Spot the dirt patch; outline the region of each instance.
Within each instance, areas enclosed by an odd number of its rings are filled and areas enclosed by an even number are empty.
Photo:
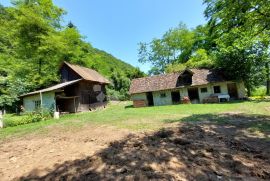
[[[43,175],[53,170],[55,166],[60,165],[65,162],[84,158],[92,155],[97,151],[108,147],[110,142],[123,138],[131,132],[123,130],[120,131],[113,128],[98,126],[99,127],[90,126],[79,129],[73,130],[63,130],[59,128],[49,128],[49,135],[42,135],[32,134],[18,139],[2,142],[0,148],[0,180],[12,180],[29,173],[30,171],[35,170],[36,175]]]
[[[269,117],[249,117],[242,115],[220,115],[228,121],[220,123],[208,121],[198,122],[187,122],[178,124],[176,127],[164,128],[155,132],[133,133],[123,130],[116,130],[106,127],[84,127],[78,132],[69,132],[58,134],[55,130],[48,137],[16,140],[2,145],[0,150],[1,154],[0,160],[6,160],[0,163],[1,173],[1,177],[5,180],[9,180],[13,179],[18,180],[270,180],[270,142],[268,138],[270,132],[263,132],[263,136],[257,137],[248,132],[250,125],[259,124],[270,120]],[[210,121],[216,117],[208,115],[202,115],[201,118],[211,118]],[[195,120],[193,115],[190,120]],[[197,114],[195,118],[200,117]]]

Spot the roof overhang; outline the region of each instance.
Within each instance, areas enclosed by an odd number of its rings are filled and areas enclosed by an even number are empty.
[[[48,88],[39,90],[25,94],[24,94],[18,97],[24,97],[33,95],[42,93],[54,91],[68,86],[71,85],[72,85],[82,80],[83,79],[79,79],[71,81],[70,81],[58,84]]]

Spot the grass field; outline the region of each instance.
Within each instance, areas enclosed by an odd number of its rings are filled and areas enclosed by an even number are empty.
[[[112,103],[105,109],[100,111],[83,113],[66,115],[61,117],[59,120],[49,120],[13,127],[9,127],[0,130],[0,139],[19,136],[31,133],[38,133],[45,134],[48,132],[48,128],[55,126],[61,127],[63,129],[80,129],[82,126],[91,124],[96,125],[101,125],[112,126],[118,128],[128,129],[133,131],[156,130],[160,128],[165,127],[171,124],[183,121],[217,121],[215,122],[226,121],[229,117],[220,116],[225,113],[239,113],[244,115],[248,118],[255,118],[258,116],[270,116],[270,102],[264,101],[256,102],[252,101],[250,102],[238,102],[215,104],[201,104],[179,105],[154,107],[138,108],[134,108],[131,106],[131,102],[124,102]],[[251,125],[251,129],[257,131],[255,130],[263,129],[270,130],[270,126],[267,121],[264,125]],[[21,119],[20,117],[12,115],[5,115],[4,120],[8,121]]]
[[[99,111],[66,115],[57,120],[48,120],[12,127],[8,127],[0,130],[0,161],[0,177],[4,180],[139,180],[228,180],[270,180],[270,102],[264,101],[247,101],[216,104],[204,104],[180,105],[139,108],[133,108],[130,102],[111,102],[107,108]],[[10,124],[28,118],[12,115],[6,115],[5,119]],[[14,168],[18,168],[14,173]]]

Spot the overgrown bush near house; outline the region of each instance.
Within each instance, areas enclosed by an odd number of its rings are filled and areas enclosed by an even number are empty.
[[[122,92],[121,92],[111,89],[107,89],[108,99],[109,100],[117,101],[121,101],[128,100],[129,98],[127,94],[128,93]]]
[[[265,97],[266,95],[266,87],[265,86],[261,86],[255,89],[251,92],[251,96],[256,97],[257,96],[261,97]]]
[[[182,98],[181,101],[182,104],[190,104],[191,103],[189,97],[186,96]]]
[[[12,127],[20,125],[32,123],[37,122],[44,121],[52,117],[52,116],[49,110],[36,110],[35,112],[27,113],[20,115],[5,115],[4,118],[4,127]]]

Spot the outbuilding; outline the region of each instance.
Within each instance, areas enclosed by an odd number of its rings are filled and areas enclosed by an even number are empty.
[[[96,71],[85,67],[64,62],[60,68],[61,79],[61,83],[48,88],[39,90],[25,94],[21,96],[23,100],[23,105],[26,112],[32,112],[40,108],[58,112],[63,113],[71,113],[82,112],[91,110],[95,109],[99,107],[105,107],[107,104],[107,100],[106,87],[110,82],[104,77]]]

